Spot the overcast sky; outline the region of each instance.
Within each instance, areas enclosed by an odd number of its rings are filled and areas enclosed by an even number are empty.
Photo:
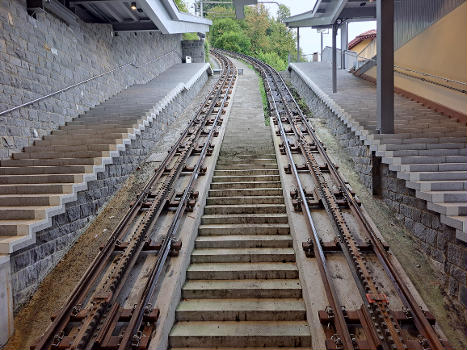
[[[307,28],[300,28],[300,45],[304,54],[311,54],[320,51],[320,35],[315,29]],[[299,14],[310,10],[314,7],[315,0],[276,0],[279,2],[289,7],[292,15]],[[375,20],[370,22],[355,22],[349,24],[349,41],[351,40],[359,34],[368,30],[377,28]],[[277,11],[277,5],[273,4],[265,4],[268,8],[271,14],[275,15]],[[331,33],[324,35],[324,46],[331,46]],[[193,4],[194,0],[185,0],[188,5],[189,3],[189,8]],[[340,35],[338,31],[337,46],[340,47]],[[189,11],[193,11],[192,7]]]

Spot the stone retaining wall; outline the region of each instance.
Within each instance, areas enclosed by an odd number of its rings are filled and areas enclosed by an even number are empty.
[[[181,62],[181,34],[171,35],[164,35],[160,33],[120,33],[115,37],[110,24],[89,24],[79,21],[78,25],[69,26],[54,16],[42,11],[37,11],[34,18],[27,13],[26,0],[0,0],[0,111],[19,105],[107,71],[127,63],[135,63],[140,69],[130,65],[61,94],[7,114],[0,116],[0,159],[6,159],[14,153],[20,152],[23,147],[31,145],[34,138],[49,134],[53,130],[131,85],[147,82],[174,64]],[[165,54],[162,59],[154,59]]]
[[[186,56],[191,56],[192,60],[192,63],[204,63],[205,61],[204,40],[183,40],[182,43],[182,52],[183,60],[184,60]]]
[[[427,209],[427,202],[415,197],[415,190],[406,187],[405,180],[398,179],[396,172],[389,170],[389,166],[381,163],[380,157],[375,157],[367,146],[338,118],[292,69],[290,76],[292,84],[314,114],[325,118],[329,129],[338,139],[341,146],[346,150],[353,160],[354,167],[361,181],[373,194],[380,195],[387,205],[393,209],[399,219],[412,234],[418,244],[420,250],[430,257],[435,266],[443,273],[444,279],[442,283],[447,293],[452,296],[456,297],[463,306],[467,307],[467,290],[466,286],[467,272],[467,246],[456,238],[455,229],[441,223],[439,214]]]
[[[145,158],[150,154],[159,138],[174,119],[189,104],[204,85],[207,80],[207,72],[203,74],[189,90],[178,95],[171,104],[160,113],[156,121],[151,124],[126,147],[125,151],[121,151],[118,157],[113,157],[112,164],[105,165],[105,171],[97,174],[97,180],[89,182],[87,190],[78,192],[77,200],[66,204],[66,212],[52,218],[52,226],[36,233],[36,244],[14,253],[10,258],[11,264],[12,288],[14,309],[18,310],[29,298],[42,280],[68,250],[76,239],[83,233],[87,226],[103,207],[110,198],[120,187],[126,179]]]

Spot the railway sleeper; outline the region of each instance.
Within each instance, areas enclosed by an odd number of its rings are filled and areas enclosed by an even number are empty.
[[[336,238],[335,240],[326,242],[320,241],[320,244],[322,248],[324,253],[335,253],[342,252],[342,247],[340,242]],[[302,242],[302,248],[305,252],[306,256],[311,258],[315,257],[314,254],[314,245],[312,240],[307,240],[309,241]],[[374,253],[372,242],[367,241],[365,242],[361,242],[357,244],[357,248],[363,253]],[[386,244],[383,244],[385,250],[388,251],[390,247]]]

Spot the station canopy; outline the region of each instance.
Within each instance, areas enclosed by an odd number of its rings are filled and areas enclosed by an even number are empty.
[[[284,21],[287,26],[292,28],[305,27],[314,27],[318,28],[323,27],[328,27],[340,21],[353,20],[351,21],[366,20],[371,20],[376,18],[376,1],[354,0],[317,0],[312,10],[286,18]]]
[[[159,31],[165,34],[172,34],[194,32],[199,32],[204,33],[208,31],[212,22],[208,19],[180,12],[172,0],[56,0],[27,0],[28,10],[33,11],[41,9],[52,13],[66,22],[71,25],[78,19],[88,23],[102,23],[111,24],[114,31]]]

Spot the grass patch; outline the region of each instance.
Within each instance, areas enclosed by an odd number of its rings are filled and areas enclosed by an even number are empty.
[[[255,72],[258,77],[258,83],[261,96],[262,100],[264,116],[264,122],[266,126],[270,126],[270,122],[269,109],[267,97],[264,86],[264,82],[262,77],[258,71],[249,63],[241,59],[237,58],[238,59]]]
[[[312,113],[305,101],[304,101],[298,93],[294,88],[290,82],[286,82],[286,84],[293,96],[301,110],[303,114],[304,114],[308,117],[312,117]]]

